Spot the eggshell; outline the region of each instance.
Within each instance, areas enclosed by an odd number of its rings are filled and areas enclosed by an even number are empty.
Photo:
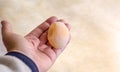
[[[67,44],[69,40],[70,34],[68,29],[64,23],[60,22],[54,22],[54,24],[53,22],[49,28],[48,33],[48,40],[51,45],[55,48],[64,48]]]

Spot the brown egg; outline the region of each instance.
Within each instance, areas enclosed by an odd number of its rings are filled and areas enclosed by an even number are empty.
[[[64,48],[67,44],[69,40],[70,34],[68,29],[64,23],[60,22],[55,22],[53,23],[52,23],[48,31],[48,40],[51,45],[55,48]]]

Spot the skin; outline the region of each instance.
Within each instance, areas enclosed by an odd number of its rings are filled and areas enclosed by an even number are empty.
[[[1,22],[2,26],[2,33],[3,41],[6,47],[8,52],[13,52],[13,51],[22,53],[32,59],[36,64],[40,72],[46,72],[54,63],[56,59],[62,52],[65,48],[57,49],[52,47],[49,43],[47,37],[47,32],[49,27],[51,23],[56,22],[63,22],[68,28],[70,31],[70,27],[68,23],[67,23],[63,20],[62,19],[58,20],[58,18],[54,16],[49,18],[48,19],[38,26],[28,34],[25,36],[24,37],[13,32],[12,29],[11,24],[8,22],[4,20]],[[70,41],[69,39],[68,43]]]

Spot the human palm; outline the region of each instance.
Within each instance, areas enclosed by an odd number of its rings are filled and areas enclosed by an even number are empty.
[[[6,21],[2,21],[2,34],[4,43],[6,47],[9,52],[16,51],[24,54],[33,60],[36,64],[39,70],[39,71],[44,72],[46,72],[51,66],[55,61],[58,56],[64,49],[65,48],[57,49],[52,47],[49,43],[47,37],[47,32],[49,27],[51,23],[55,22],[60,21],[66,24],[66,25],[69,29],[69,26],[65,21],[61,20],[59,20],[55,17],[51,17],[37,27],[32,31],[24,37],[14,33],[12,31],[11,25],[7,22]]]

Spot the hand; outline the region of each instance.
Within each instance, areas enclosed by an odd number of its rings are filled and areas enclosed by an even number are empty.
[[[65,23],[69,30],[70,28],[69,24],[68,24],[63,20],[59,20],[55,17],[51,17],[37,27],[32,31],[24,37],[21,36],[17,34],[13,33],[10,23],[6,21],[3,21],[1,22],[2,26],[2,31],[3,41],[6,47],[8,52],[10,52],[14,51],[19,52],[24,54],[33,60],[37,66],[39,70],[39,71],[44,72],[45,72],[52,66],[56,59],[59,55],[64,49],[65,48],[59,49],[53,48],[49,43],[47,37],[47,32],[49,27],[51,23],[59,21]]]

